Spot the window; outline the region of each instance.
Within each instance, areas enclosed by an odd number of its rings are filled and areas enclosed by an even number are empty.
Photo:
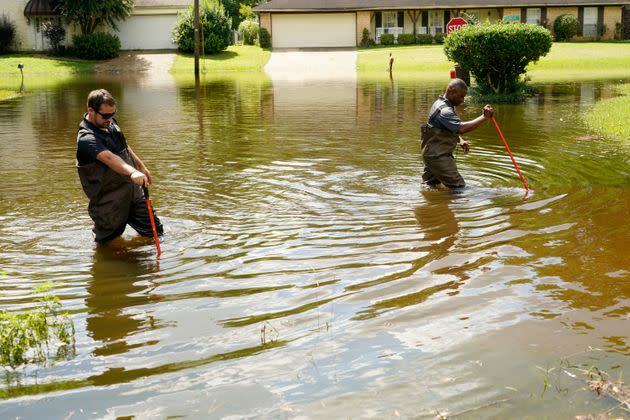
[[[584,7],[583,30],[583,36],[596,36],[597,34],[598,7]]]
[[[431,34],[442,33],[444,26],[444,12],[440,10],[441,11],[429,11],[428,22],[429,29]]]
[[[534,24],[539,25],[541,24],[541,9],[539,8],[528,8],[526,12],[526,23]]]
[[[386,12],[382,12],[382,26],[385,28],[390,28],[397,27],[398,25],[398,15],[396,11],[384,11]]]

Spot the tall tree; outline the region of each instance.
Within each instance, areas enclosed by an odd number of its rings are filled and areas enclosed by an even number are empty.
[[[117,22],[124,20],[131,14],[134,6],[134,0],[59,0],[59,7],[62,15],[70,21],[79,24],[82,34],[89,34],[94,33],[99,26],[109,26],[118,31]]]

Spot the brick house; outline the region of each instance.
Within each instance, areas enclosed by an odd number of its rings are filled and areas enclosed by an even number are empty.
[[[530,0],[495,0],[487,5],[468,0],[273,0],[255,7],[254,11],[258,13],[261,26],[269,31],[272,37],[272,47],[277,48],[354,47],[359,46],[364,28],[368,29],[372,38],[378,42],[381,34],[388,33],[396,35],[410,33],[434,35],[445,32],[448,21],[454,16],[473,15],[479,22],[504,20],[516,23],[534,23],[551,28],[555,19],[562,14],[576,15],[580,23],[580,33],[575,40],[612,39],[616,37],[629,38],[628,29],[622,31],[624,19],[630,20],[630,7],[627,0],[566,0],[552,1]]]

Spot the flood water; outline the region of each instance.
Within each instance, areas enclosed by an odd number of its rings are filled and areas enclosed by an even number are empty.
[[[453,418],[568,418],[580,414],[628,416],[616,400],[588,390],[586,369],[596,367],[614,381],[630,376],[630,147],[593,137],[579,117],[597,101],[612,96],[614,81],[538,85],[541,94],[520,105],[495,105],[496,118],[532,191],[527,195],[491,122],[467,135],[472,153],[455,157],[469,188],[461,195],[422,189],[419,129],[432,102],[448,82],[362,82],[326,80],[281,83],[247,75],[203,80],[200,86],[174,81],[152,84],[133,77],[90,78],[0,104],[0,292],[0,307],[13,311],[34,307],[34,287],[49,281],[76,328],[76,356],[49,366],[26,366],[1,382],[0,418],[223,418],[261,417],[276,418],[434,418],[438,413]],[[131,228],[107,247],[96,247],[74,163],[76,133],[89,90],[104,86],[118,99],[118,120],[131,146],[153,172],[152,201],[166,228],[159,260],[151,240],[139,238]],[[468,105],[458,111],[465,120],[478,116],[481,105]]]

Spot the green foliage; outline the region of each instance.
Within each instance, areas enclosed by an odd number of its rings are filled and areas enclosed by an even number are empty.
[[[429,34],[420,34],[416,35],[416,43],[419,44],[432,44],[433,40],[433,37]]]
[[[523,91],[523,83],[519,80],[521,75],[525,73],[527,65],[537,60],[548,53],[552,44],[551,32],[541,26],[529,24],[481,24],[465,26],[461,29],[450,34],[444,40],[444,51],[449,60],[459,64],[474,75],[479,92],[483,94],[512,94]]]
[[[49,359],[52,344],[57,344],[56,358],[71,355],[74,351],[74,325],[71,319],[65,314],[59,314],[61,304],[58,297],[47,293],[51,284],[47,284],[34,290],[40,295],[37,301],[40,305],[35,309],[20,313],[9,313],[0,309],[0,365],[14,369],[19,366],[28,363],[46,364]]]
[[[411,45],[415,43],[415,38],[413,34],[399,34],[397,38],[397,44],[402,45]]]
[[[95,32],[97,33],[85,34],[78,34],[73,37],[73,50],[77,57],[84,59],[110,59],[118,56],[121,46],[119,38],[117,36],[101,32]]]
[[[234,29],[239,27],[241,21],[240,18],[240,4],[238,0],[220,0],[220,4],[223,6],[224,14],[228,19],[228,22],[230,26],[230,29]]]
[[[364,28],[362,32],[362,37],[360,45],[362,47],[367,48],[375,45],[374,41],[371,37],[370,32],[368,28]]]
[[[92,34],[101,26],[110,27],[118,31],[116,22],[126,19],[132,12],[134,5],[134,0],[60,0],[59,7],[61,14],[67,18],[70,22],[78,24],[82,34]]]
[[[242,34],[243,40],[244,45],[255,45],[258,39],[259,25],[256,21],[252,20],[245,20],[240,23],[238,28],[238,32]]]
[[[266,28],[261,27],[259,33],[259,43],[261,48],[271,48],[271,36],[269,32]]]
[[[565,14],[557,17],[554,22],[553,27],[555,38],[555,40],[560,42],[564,41],[568,41],[572,38],[578,34],[580,26],[578,19],[573,15]]]
[[[225,50],[229,44],[231,32],[229,21],[221,4],[205,1],[200,5],[199,16],[199,23],[201,31],[199,35],[200,43],[203,36],[203,43],[202,48],[205,53],[212,54]],[[191,6],[187,11],[179,15],[179,18],[173,29],[173,40],[180,51],[188,53],[194,52],[194,12]]]
[[[53,52],[61,50],[61,43],[65,40],[66,34],[66,30],[60,23],[51,21],[47,21],[42,24],[41,29],[43,34],[49,41],[51,48]]]
[[[0,54],[7,53],[13,45],[15,41],[16,33],[15,25],[7,16],[3,14],[0,18]]]
[[[438,33],[440,34],[435,34],[435,37],[434,35],[433,39],[436,44],[443,44],[446,36],[444,35],[446,34]]]
[[[393,45],[395,40],[395,38],[393,34],[382,34],[380,37],[380,41],[381,45]]]
[[[240,20],[241,22],[247,20],[255,20],[256,16],[256,15],[254,11],[253,13],[252,6],[245,4],[241,3],[239,7],[239,14]]]

